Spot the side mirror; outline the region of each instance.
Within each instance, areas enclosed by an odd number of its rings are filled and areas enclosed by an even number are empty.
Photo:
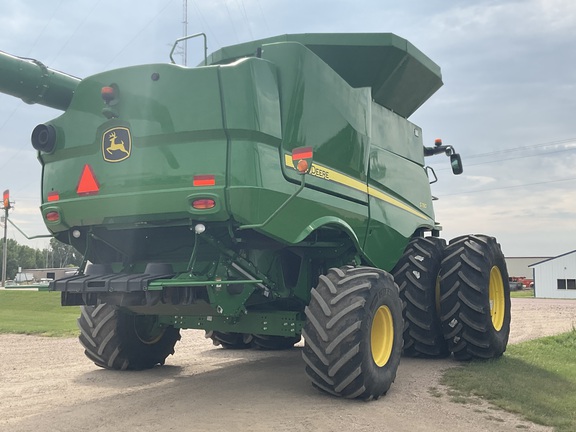
[[[459,154],[455,153],[450,155],[450,160],[452,171],[454,175],[459,175],[463,173],[463,167],[461,158]]]

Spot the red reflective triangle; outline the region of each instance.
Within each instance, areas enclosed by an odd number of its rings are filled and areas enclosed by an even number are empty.
[[[98,193],[99,189],[99,185],[96,179],[92,169],[90,165],[86,164],[83,169],[77,188],[77,193],[80,195],[87,195],[94,194]]]

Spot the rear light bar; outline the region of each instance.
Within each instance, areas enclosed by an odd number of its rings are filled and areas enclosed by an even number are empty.
[[[193,178],[193,186],[214,186],[215,184],[215,176],[213,175],[195,175]]]

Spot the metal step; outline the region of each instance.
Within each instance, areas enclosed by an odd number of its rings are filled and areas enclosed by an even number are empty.
[[[171,279],[175,274],[161,274],[163,275],[144,273],[129,274],[119,273],[111,273],[113,274],[93,275],[80,275],[72,276],[52,281],[49,286],[50,291],[85,293],[96,292],[145,292],[150,282],[160,279]]]

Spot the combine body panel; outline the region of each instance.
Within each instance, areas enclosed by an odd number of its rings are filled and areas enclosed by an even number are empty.
[[[478,356],[473,340],[462,346],[466,325],[443,329],[439,314],[442,296],[453,312],[461,306],[454,298],[455,287],[441,287],[441,261],[446,245],[422,237],[427,233],[438,236],[424,156],[446,153],[461,172],[460,159],[449,146],[424,147],[421,129],[406,119],[442,85],[439,67],[405,40],[391,34],[307,34],[281,36],[224,48],[210,55],[208,65],[190,68],[167,64],[144,65],[103,72],[80,81],[33,62],[2,54],[0,62],[0,90],[23,99],[66,110],[61,116],[36,128],[31,137],[43,169],[41,212],[53,236],[83,252],[87,262],[76,276],[54,281],[49,288],[62,292],[62,305],[83,305],[81,341],[88,357],[101,366],[114,369],[151,367],[164,361],[177,341],[177,328],[203,328],[214,342],[228,348],[288,348],[305,336],[304,359],[309,377],[317,388],[345,397],[371,399],[384,394],[394,380],[402,346],[403,319],[408,320],[403,342],[413,345],[417,320],[403,312],[402,304],[421,294],[427,299],[424,310],[409,309],[411,314],[422,314],[433,323],[432,350],[438,354],[452,348],[462,358]],[[487,322],[486,338],[498,339],[499,343],[479,356],[489,357],[502,354],[510,327],[507,275],[499,260],[499,248],[491,238],[475,236],[466,241],[487,249],[488,261],[474,264],[486,281],[486,311],[473,319]],[[130,327],[129,332],[111,330],[103,337],[90,331],[113,315],[116,328]],[[426,287],[413,277],[429,270]],[[427,348],[416,344],[409,352],[424,355]],[[14,78],[17,67],[27,78]],[[498,268],[503,284],[491,268]],[[466,282],[449,279],[455,286]]]

